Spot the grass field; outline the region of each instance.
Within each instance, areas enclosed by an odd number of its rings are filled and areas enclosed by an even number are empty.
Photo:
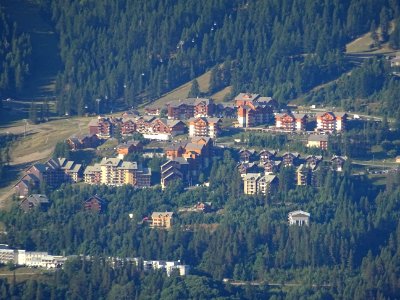
[[[46,274],[50,274],[51,271],[47,271],[42,269],[35,268],[19,267],[14,270],[10,270],[7,266],[0,268],[0,278],[7,278],[9,282],[11,282],[15,274],[15,278],[16,282],[21,282],[25,281],[29,279],[36,278],[40,276],[45,279]]]
[[[374,54],[380,54],[393,52],[393,49],[390,48],[387,43],[382,44],[380,48],[374,48],[370,45],[373,45],[373,41],[371,37],[371,32],[367,32],[367,33],[354,40],[350,42],[346,45],[346,53],[349,54],[365,53]],[[392,24],[390,32],[392,31],[394,26],[394,22],[392,22]],[[380,34],[380,30],[378,27],[377,33]]]
[[[0,128],[0,134],[14,134],[19,136],[18,140],[13,144],[11,153],[11,160],[7,179],[6,182],[1,182],[0,195],[0,207],[6,207],[10,205],[6,200],[12,196],[12,187],[22,175],[22,171],[33,163],[39,161],[47,160],[51,155],[57,142],[62,141],[75,134],[86,134],[88,131],[87,126],[91,118],[81,117],[67,119],[58,119],[45,123],[34,125],[26,123],[22,121],[14,123],[13,126]]]
[[[178,100],[182,99],[186,99],[191,88],[191,81],[182,85],[175,89],[153,102],[149,105],[160,107],[163,106],[170,101]],[[211,71],[209,71],[196,78],[197,79],[201,92],[204,93],[208,92],[209,87],[209,83]]]
[[[182,85],[168,93],[163,96],[150,104],[145,104],[159,107],[163,106],[167,103],[175,100],[186,99],[191,88],[191,81]],[[211,71],[208,71],[196,78],[199,84],[200,90],[203,93],[207,93],[209,88],[209,83],[210,79]],[[230,86],[208,97],[214,99],[218,103],[223,101],[224,97],[231,92],[232,87]]]

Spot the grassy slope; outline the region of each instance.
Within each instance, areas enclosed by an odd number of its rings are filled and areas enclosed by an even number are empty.
[[[1,0],[0,5],[4,6],[12,21],[16,22],[20,31],[29,33],[32,45],[32,54],[31,77],[26,81],[26,86],[20,94],[21,97],[30,99],[40,97],[50,97],[54,96],[55,80],[56,75],[61,66],[61,61],[59,55],[58,42],[57,37],[49,21],[40,12],[37,6],[33,4],[33,1],[25,0]]]
[[[4,201],[13,194],[9,191],[12,187],[22,175],[22,171],[36,161],[41,161],[49,158],[57,142],[62,141],[75,134],[84,134],[88,133],[88,124],[91,118],[81,117],[66,119],[58,119],[46,123],[35,125],[27,124],[25,128],[25,122],[20,122],[16,123],[11,127],[0,128],[0,134],[12,133],[20,136],[19,140],[13,145],[11,153],[11,160],[8,178],[6,182],[0,182],[0,207],[9,206]],[[26,127],[26,135],[24,134]]]
[[[186,99],[191,87],[191,81],[182,85],[168,93],[163,96],[152,103],[151,104],[152,106],[156,106],[160,107],[164,105],[170,101],[184,99]],[[196,78],[199,84],[200,90],[203,93],[207,93],[209,88],[209,83],[210,79],[211,71],[209,71]],[[210,96],[212,98],[217,102],[222,102],[226,94],[230,93],[232,87],[228,87]]]

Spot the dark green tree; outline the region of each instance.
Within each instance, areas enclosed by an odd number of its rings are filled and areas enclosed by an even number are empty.
[[[188,97],[193,98],[201,96],[200,88],[197,79],[194,79],[192,82],[190,92],[189,90]]]

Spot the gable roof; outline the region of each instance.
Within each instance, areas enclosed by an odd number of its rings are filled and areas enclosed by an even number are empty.
[[[163,218],[166,217],[172,217],[174,213],[173,212],[169,212],[167,211],[165,212],[153,212],[151,216],[152,218],[163,217]]]
[[[86,203],[92,201],[93,199],[101,203],[102,204],[106,204],[106,203],[105,199],[102,198],[96,194],[97,195],[94,195],[83,201]]]

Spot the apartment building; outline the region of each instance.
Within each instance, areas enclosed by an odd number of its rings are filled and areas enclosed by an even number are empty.
[[[160,228],[169,229],[172,225],[173,216],[173,212],[153,212],[151,216],[151,220],[150,225],[152,228]]]
[[[127,184],[139,187],[146,187],[150,186],[151,173],[151,169],[147,168],[142,168],[135,162],[128,162],[118,158],[103,158],[101,162],[92,166],[88,166],[85,170],[84,175],[84,182],[90,184],[103,184],[113,186],[121,186]]]
[[[277,107],[277,102],[270,97],[262,97],[258,94],[246,93],[241,93],[235,97],[234,101],[237,108],[238,126],[241,127],[251,127],[260,125],[268,123],[273,117],[273,112]]]
[[[347,114],[344,112],[320,112],[316,114],[316,120],[317,122],[316,131],[331,132],[340,132],[345,130],[347,121]]]
[[[264,195],[272,193],[276,190],[278,184],[278,180],[277,176],[269,174],[262,175],[261,173],[248,173],[243,177],[244,187],[244,194],[251,195],[260,194],[264,194]]]
[[[289,112],[286,113],[278,114],[275,117],[276,124],[276,128],[279,129],[287,131],[304,131],[306,130],[307,120],[307,115],[305,114],[297,114]]]
[[[198,117],[196,118],[192,118],[188,120],[189,126],[189,136],[192,137],[196,136],[201,137],[209,137],[214,139],[218,137],[220,130],[221,119],[217,118]]]

